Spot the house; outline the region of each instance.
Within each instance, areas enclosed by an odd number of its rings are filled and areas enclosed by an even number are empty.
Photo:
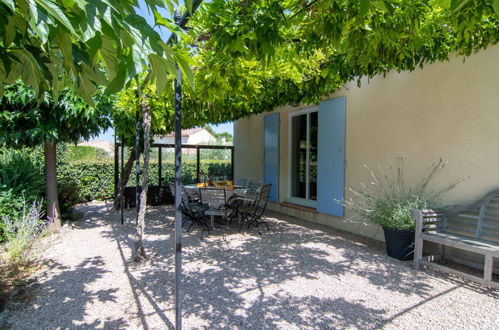
[[[313,222],[383,240],[383,232],[380,228],[354,220],[355,215],[338,201],[353,197],[347,187],[358,187],[359,182],[370,182],[369,172],[364,166],[388,168],[398,156],[405,158],[405,172],[407,180],[413,182],[426,174],[427,167],[440,158],[448,162],[447,167],[434,179],[435,186],[443,186],[458,178],[468,178],[446,195],[446,203],[453,204],[470,202],[478,199],[491,190],[499,187],[499,46],[493,46],[467,57],[453,57],[448,62],[429,64],[412,72],[393,72],[370,79],[362,79],[361,87],[352,81],[317,105],[282,106],[272,112],[256,115],[238,120],[234,124],[235,176],[258,179],[273,184],[269,208]]]
[[[209,132],[205,128],[199,127],[198,128],[194,128],[182,130],[181,138],[182,144],[197,145],[207,145],[216,143],[216,138]],[[173,132],[163,136],[155,136],[155,143],[170,144],[174,144],[174,134]]]

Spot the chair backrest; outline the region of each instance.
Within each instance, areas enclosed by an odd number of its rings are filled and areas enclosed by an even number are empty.
[[[200,192],[201,203],[206,205],[210,205],[215,207],[217,208],[220,206],[224,206],[226,203],[226,193],[224,189],[216,188],[200,188],[199,192]]]
[[[262,188],[262,184],[260,181],[254,180],[250,180],[247,187],[250,193],[256,193],[260,192],[261,186]]]
[[[262,187],[257,200],[255,204],[256,208],[256,212],[259,216],[263,214],[265,212],[272,185],[273,184],[267,184]]]
[[[241,178],[237,180],[236,179],[235,185],[240,186],[243,188],[246,188],[247,182],[248,184],[248,179],[246,178]]]
[[[175,183],[173,182],[169,182],[171,183],[168,183],[169,188],[171,193],[174,198],[175,196]]]
[[[181,186],[182,195],[182,202],[184,203],[188,203],[192,200],[199,199],[199,198],[198,193],[196,189],[188,189],[183,186]],[[197,195],[198,197],[196,197]]]

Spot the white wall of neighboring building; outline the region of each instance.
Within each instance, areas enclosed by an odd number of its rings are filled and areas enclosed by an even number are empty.
[[[181,140],[182,144],[203,145],[214,144],[216,141],[215,137],[205,129],[202,129],[198,131],[191,134],[187,136],[182,136]],[[159,138],[155,138],[155,143],[170,144],[175,144],[174,136],[163,136]]]
[[[214,144],[216,141],[215,137],[211,134],[205,129],[203,129],[189,136],[186,143],[189,144],[195,144],[193,145],[202,144]]]
[[[175,143],[174,138],[173,136],[169,137],[166,137],[156,138],[154,142],[156,143],[167,144],[173,144]],[[187,137],[183,137],[181,138],[182,144],[187,144],[188,139]]]

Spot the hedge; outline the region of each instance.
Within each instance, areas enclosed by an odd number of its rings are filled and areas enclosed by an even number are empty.
[[[79,202],[85,202],[93,200],[112,199],[114,194],[114,162],[69,162],[58,167],[58,180],[64,182],[73,181],[78,190]],[[230,160],[201,160],[200,165],[200,171],[210,177],[231,177],[231,165]],[[187,184],[196,182],[196,161],[185,161],[182,166],[182,179],[183,183]],[[162,176],[164,185],[173,180],[174,176],[174,164],[170,162],[162,162]],[[158,171],[159,167],[157,162],[150,162],[150,185],[158,185]],[[135,186],[135,173],[133,170],[127,186]]]

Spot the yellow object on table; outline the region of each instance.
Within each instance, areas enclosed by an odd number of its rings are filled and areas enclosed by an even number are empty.
[[[202,188],[206,187],[206,183],[197,183],[196,186],[198,188]]]

